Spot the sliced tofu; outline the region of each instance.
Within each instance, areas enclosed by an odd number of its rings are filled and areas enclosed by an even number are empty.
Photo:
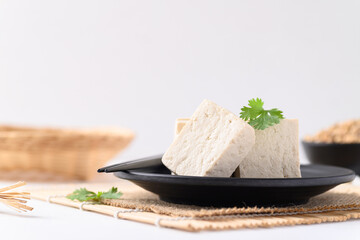
[[[256,141],[252,149],[239,166],[241,178],[294,178],[301,177],[299,155],[298,128],[298,119],[282,119],[280,123],[262,130],[255,130]]]
[[[298,126],[298,119],[283,119],[280,123],[264,130],[255,130],[255,143],[252,149],[245,158],[233,174],[233,177],[252,178],[294,178],[301,177],[299,155]],[[190,119],[183,118],[176,122],[178,122],[176,127],[178,134],[181,130],[184,123]]]
[[[204,100],[196,110],[192,117],[183,127],[181,131],[167,150],[162,159],[163,164],[178,175],[201,176],[230,177],[254,145],[255,139],[254,129],[247,123],[234,114],[223,108],[208,100]]]

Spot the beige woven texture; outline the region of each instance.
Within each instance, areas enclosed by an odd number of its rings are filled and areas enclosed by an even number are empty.
[[[235,208],[207,208],[195,206],[174,204],[169,203],[159,200],[157,196],[138,187],[126,181],[121,181],[114,183],[83,185],[55,185],[51,187],[34,189],[28,189],[34,198],[72,207],[79,208],[81,203],[67,199],[64,196],[70,193],[74,190],[80,187],[86,187],[91,190],[96,191],[103,191],[108,189],[113,186],[117,186],[123,193],[122,199],[112,200],[105,200],[103,204],[97,205],[86,204],[82,206],[83,210],[87,210],[112,216],[116,215],[120,218],[165,227],[188,231],[217,230],[251,228],[285,226],[304,224],[312,224],[328,222],[338,222],[360,218],[360,187],[354,186],[350,184],[345,184],[311,199],[307,204],[297,206],[277,208],[275,207],[261,208],[257,207]]]
[[[33,128],[24,127],[0,126],[0,173],[4,172],[11,178],[11,171],[18,172],[23,172],[39,171],[61,176],[68,179],[82,179],[87,180],[93,178],[96,173],[97,168],[103,165],[112,158],[129,144],[135,135],[130,130],[118,128],[78,129]]]

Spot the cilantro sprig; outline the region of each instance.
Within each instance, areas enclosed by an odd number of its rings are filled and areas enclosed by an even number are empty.
[[[81,188],[76,190],[72,193],[66,196],[69,199],[73,200],[77,200],[81,202],[86,201],[99,203],[101,200],[106,199],[117,199],[121,197],[122,193],[117,191],[119,190],[115,187],[112,187],[109,191],[105,192],[100,192],[96,193],[88,190],[85,188]]]
[[[284,117],[281,110],[275,108],[268,110],[264,110],[263,108],[264,102],[259,98],[253,98],[248,101],[248,103],[249,107],[245,106],[241,109],[240,118],[241,118],[246,121],[252,126],[256,129],[261,130],[263,130],[280,122],[280,119],[284,119]]]

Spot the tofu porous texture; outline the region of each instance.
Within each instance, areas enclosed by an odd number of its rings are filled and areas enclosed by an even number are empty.
[[[223,108],[208,100],[204,100],[196,110],[191,118],[183,127],[166,152],[163,156],[162,161],[165,166],[178,175],[199,176],[230,177],[235,170],[241,163],[253,146],[255,142],[255,136],[254,129],[247,123],[231,112]]]
[[[282,119],[280,123],[267,128],[263,130],[255,130],[255,144],[251,150],[239,166],[240,174],[240,178],[296,178],[301,177],[299,155],[298,130],[298,119]]]
[[[255,130],[255,144],[236,170],[233,175],[234,177],[249,178],[297,178],[301,177],[299,156],[298,121],[297,119],[282,119],[280,123],[262,130]],[[184,118],[177,122],[176,129],[178,135],[181,131],[185,122],[190,120]]]

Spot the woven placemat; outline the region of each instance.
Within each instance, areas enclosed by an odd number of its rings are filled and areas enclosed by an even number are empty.
[[[45,187],[28,189],[34,198],[54,203],[109,215],[113,216],[117,218],[126,219],[155,225],[161,227],[166,227],[189,231],[216,230],[267,227],[304,224],[311,224],[327,222],[337,222],[360,218],[360,187],[354,186],[350,184],[344,184],[329,191],[313,198],[306,204],[296,206],[282,207],[263,207],[221,208],[203,207],[187,205],[173,204],[162,201],[156,195],[144,190],[137,186],[126,181],[118,181],[114,183],[88,184],[76,184],[56,185]],[[85,187],[93,191],[102,191],[106,190],[115,185],[124,194],[120,199],[112,200],[104,200],[102,204],[81,203],[67,199],[65,196],[80,187]]]

